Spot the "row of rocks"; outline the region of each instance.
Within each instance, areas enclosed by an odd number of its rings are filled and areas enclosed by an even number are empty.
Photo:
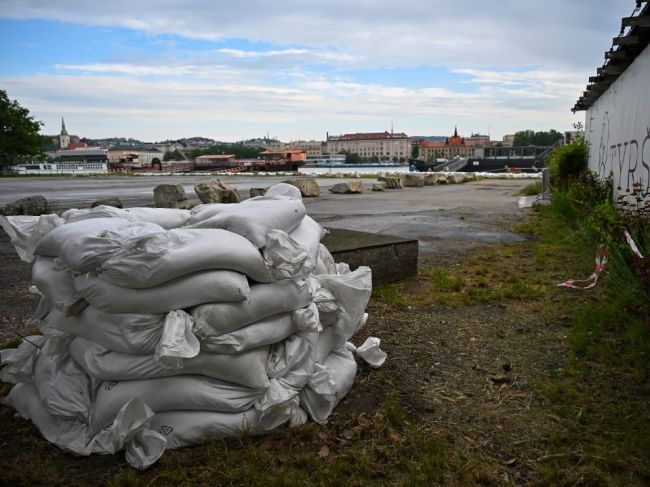
[[[441,184],[457,184],[476,179],[474,173],[441,173],[419,174],[408,173],[401,176],[387,176],[379,177],[377,182],[371,185],[371,191],[382,191],[407,187],[416,187],[431,186]],[[219,178],[203,183],[195,184],[194,189],[197,196],[202,203],[239,203],[241,198],[237,190],[225,184]],[[163,184],[154,188],[154,203],[156,207],[169,208],[190,209],[192,205],[182,185],[174,184]],[[30,196],[16,201],[7,205],[1,213],[5,215],[39,215],[53,211],[44,196]],[[284,181],[297,187],[303,197],[319,197],[320,189],[314,177],[305,177]],[[332,194],[359,194],[364,192],[365,187],[362,181],[350,181],[335,184],[328,189]],[[122,208],[123,204],[118,198],[114,197],[95,201],[91,206],[105,205]],[[268,188],[257,187],[250,189],[250,197],[263,196]]]

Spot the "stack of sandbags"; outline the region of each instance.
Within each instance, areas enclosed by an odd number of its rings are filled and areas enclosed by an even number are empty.
[[[35,423],[48,440],[76,454],[112,453],[125,448],[129,463],[141,469],[156,461],[165,449],[200,443],[210,438],[268,431],[285,424],[298,425],[310,417],[322,424],[351,387],[357,370],[349,339],[368,317],[364,313],[371,291],[371,269],[362,267],[353,272],[344,264],[335,264],[327,249],[319,243],[325,231],[307,215],[297,188],[279,183],[262,196],[236,204],[201,205],[191,211],[143,208],[124,210],[101,206],[91,210],[69,210],[58,220],[2,220],[3,227],[13,230],[12,241],[33,264],[33,282],[42,297],[34,318],[44,336],[29,337],[16,349],[2,351],[0,380],[17,383],[4,401]],[[385,359],[377,340],[367,342],[356,351],[376,367]]]

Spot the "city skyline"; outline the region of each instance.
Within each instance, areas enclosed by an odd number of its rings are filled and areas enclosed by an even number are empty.
[[[92,138],[125,137],[153,140],[200,136],[228,142],[270,135],[282,140],[324,140],[326,133],[378,132],[393,129],[412,135],[447,135],[455,124],[463,134],[490,132],[493,140],[520,130],[567,130],[582,117],[569,112],[609,46],[607,40],[619,33],[621,16],[630,15],[635,3],[628,0],[527,3],[511,1],[401,2],[346,3],[338,1],[301,3],[247,1],[237,5],[197,0],[181,3],[139,2],[135,5],[120,0],[101,6],[75,0],[52,2],[7,0],[0,2],[0,39],[6,47],[0,69],[0,86],[44,124],[43,134],[57,134],[62,115],[72,133]]]

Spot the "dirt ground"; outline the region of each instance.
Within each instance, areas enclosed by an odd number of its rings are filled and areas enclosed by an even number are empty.
[[[543,282],[529,286],[512,279],[513,274],[525,279],[541,270],[522,235],[503,246],[501,241],[433,239],[438,251],[421,253],[419,275],[376,292],[368,305],[369,323],[351,340],[359,346],[368,335],[380,337],[389,360],[377,370],[361,365],[351,392],[334,411],[327,426],[308,425],[292,435],[279,433],[243,446],[235,442],[171,452],[137,482],[150,485],[167,477],[172,468],[191,473],[197,484],[238,483],[216,462],[209,454],[230,458],[235,465],[266,451],[273,458],[261,467],[285,476],[292,461],[301,469],[309,469],[301,463],[321,459],[324,446],[330,459],[350,458],[351,468],[360,472],[349,484],[394,483],[391,467],[382,470],[380,457],[368,466],[358,454],[385,455],[385,442],[408,452],[407,428],[415,429],[428,438],[438,438],[446,446],[445,467],[436,482],[454,485],[609,485],[593,464],[606,460],[590,451],[590,434],[626,434],[618,430],[600,432],[598,404],[607,402],[611,393],[624,404],[631,392],[647,398],[648,389],[627,391],[621,387],[626,377],[606,377],[592,390],[584,383],[586,403],[574,408],[575,392],[564,391],[561,378],[550,386],[571,364],[570,321],[563,311],[569,301],[584,298],[555,288],[554,282],[575,275],[566,275],[575,259],[571,256],[553,256],[555,265],[545,264]],[[29,422],[15,417],[11,409],[0,406],[0,475],[16,469],[39,469],[39,475],[9,475],[12,479],[38,478],[43,483],[91,485],[108,481],[129,472],[122,454],[111,457],[74,458],[48,444]],[[1,341],[29,331],[26,322],[37,302],[26,290],[29,282],[29,267],[18,260],[4,234],[0,238]],[[491,285],[516,289],[500,299],[462,301],[463,295],[472,289],[480,291],[481,280],[469,284],[473,271],[481,272]],[[622,453],[611,460],[618,484],[622,478],[628,478],[624,485],[643,485],[643,481],[627,472],[645,470],[639,459]],[[466,273],[463,285],[444,284],[454,289],[456,302],[441,304],[441,292],[432,286],[439,270],[451,274],[459,269]],[[468,216],[503,232],[527,217],[525,211],[515,214],[504,205],[504,213]],[[378,424],[386,423],[386,404],[394,399],[405,412],[401,429],[384,428],[377,437]],[[562,410],[563,394],[572,400]],[[388,456],[386,463],[403,461]]]

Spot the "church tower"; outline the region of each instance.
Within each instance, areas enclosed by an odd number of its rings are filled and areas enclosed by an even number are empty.
[[[62,127],[61,132],[59,136],[59,148],[61,149],[65,149],[70,143],[70,138],[65,126],[65,122],[62,116]]]

